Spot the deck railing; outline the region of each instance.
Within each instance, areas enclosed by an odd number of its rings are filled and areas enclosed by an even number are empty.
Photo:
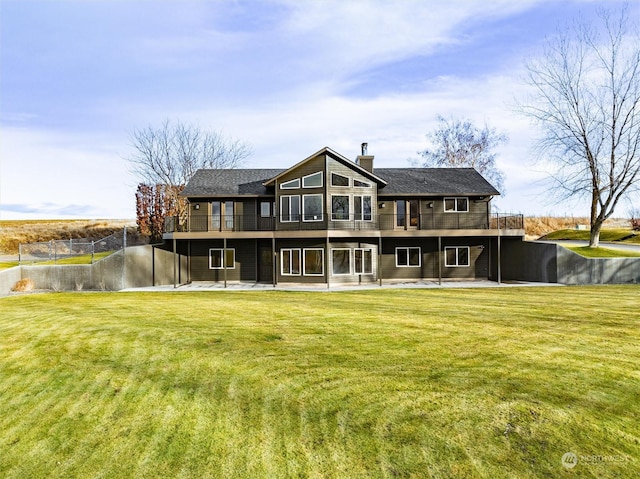
[[[389,214],[382,214],[369,218],[353,215],[334,215],[330,214],[309,216],[299,215],[291,215],[285,218],[271,217],[263,217],[256,215],[211,216],[193,215],[184,222],[180,222],[178,217],[165,217],[165,232],[241,232],[274,231],[357,230],[458,230],[462,229],[519,230],[524,229],[524,218],[522,214],[495,213],[491,215],[467,213],[448,213],[441,215],[422,214],[414,217],[408,217]]]

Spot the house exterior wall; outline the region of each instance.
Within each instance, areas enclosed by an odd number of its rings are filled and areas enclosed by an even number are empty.
[[[225,271],[224,267],[215,269],[211,267],[211,249],[222,250],[224,246],[224,239],[212,239],[210,240],[191,240],[189,249],[190,251],[190,276],[192,281],[214,281],[219,282],[225,280]],[[234,250],[235,261],[233,267],[226,267],[226,281],[257,281],[257,241],[254,239],[229,239],[227,242],[227,249]]]

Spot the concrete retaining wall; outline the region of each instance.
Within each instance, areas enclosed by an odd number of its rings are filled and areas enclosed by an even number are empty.
[[[593,284],[635,284],[640,283],[640,258],[585,258],[563,247],[558,247],[557,257],[558,271],[558,282],[570,285]]]
[[[174,256],[173,252],[147,245],[127,248],[91,265],[58,265],[22,266],[0,271],[0,295],[7,295],[18,280],[28,278],[34,281],[36,289],[61,291],[102,290],[116,291],[121,289],[156,285],[179,284],[188,281],[188,261],[185,255]],[[572,285],[587,284],[615,284],[640,283],[640,258],[586,258],[555,244],[522,241],[518,239],[505,239],[501,246],[501,280],[506,281],[512,280],[534,282],[559,283]]]
[[[156,285],[174,284],[174,253],[147,245],[126,248],[91,265],[24,265],[0,271],[0,295],[7,295],[19,279],[31,279],[34,283],[35,289],[62,291],[102,290],[113,291],[129,288]],[[175,277],[178,283],[185,281],[187,276],[187,259],[178,255],[178,266]]]
[[[542,243],[515,240],[502,242],[502,279],[506,281],[510,280],[558,283],[571,285],[640,283],[640,258],[586,258],[564,247],[551,243]]]

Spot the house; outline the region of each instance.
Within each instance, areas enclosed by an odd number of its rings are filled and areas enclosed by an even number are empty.
[[[472,168],[374,168],[374,158],[363,143],[362,153],[353,161],[327,147],[320,150],[287,169],[253,169],[199,170],[182,191],[188,202],[188,215],[184,219],[168,218],[165,225],[164,243],[174,252],[174,275],[176,283],[195,281],[281,283],[368,283],[430,279],[500,279],[500,242],[503,237],[524,238],[523,217],[519,215],[500,215],[491,212],[491,199],[500,193]]]

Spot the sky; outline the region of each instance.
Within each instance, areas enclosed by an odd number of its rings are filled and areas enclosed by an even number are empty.
[[[0,0],[0,219],[101,218],[134,219],[137,177],[131,172],[132,134],[135,129],[158,127],[166,120],[183,122],[251,144],[253,152],[244,168],[288,168],[326,146],[354,160],[365,141],[377,167],[409,167],[427,145],[426,135],[436,127],[436,117],[469,119],[480,127],[487,125],[507,134],[510,140],[497,149],[497,165],[506,177],[504,195],[493,201],[496,211],[537,215],[588,215],[588,204],[554,200],[544,186],[545,173],[536,161],[533,148],[537,132],[527,119],[516,114],[513,104],[526,93],[523,61],[541,54],[544,41],[579,16],[591,18],[599,7],[623,3],[616,0],[397,0],[393,1],[303,0],[225,1],[205,0]],[[631,16],[640,20],[640,1],[630,2]]]

